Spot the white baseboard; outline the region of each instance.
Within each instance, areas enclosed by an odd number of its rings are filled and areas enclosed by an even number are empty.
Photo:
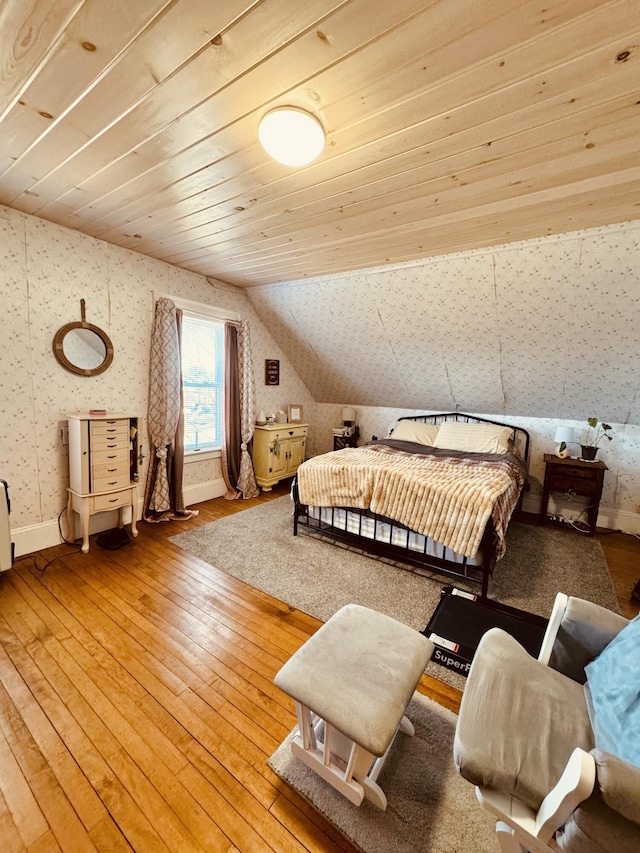
[[[12,541],[15,545],[15,556],[17,557],[60,544],[63,540],[60,535],[57,519],[45,522],[11,530]],[[101,512],[91,517],[89,528],[91,534],[110,529],[118,525],[118,510]],[[77,530],[70,533],[67,526],[66,511],[62,515],[61,521],[63,534],[67,539],[72,540],[81,536],[78,520],[76,515]],[[138,519],[141,518],[142,504],[139,500]]]
[[[640,514],[627,511],[613,509],[601,505],[598,512],[597,526],[609,530],[617,530],[634,535],[640,535]],[[572,520],[579,512],[575,504],[563,503],[555,499],[552,494],[549,503],[549,512],[564,516]],[[539,514],[541,507],[541,495],[526,493],[523,502],[523,511],[528,513]]]
[[[609,530],[620,531],[630,534],[640,536],[640,514],[626,511],[616,510],[605,507],[600,507],[597,523],[598,526]]]
[[[57,518],[49,521],[10,530],[11,538],[15,547],[15,556],[17,557],[59,544],[63,541],[60,536]],[[227,489],[224,479],[213,480],[183,489],[185,504],[187,506],[224,495]],[[90,518],[90,534],[92,534],[113,528],[118,525],[118,510],[97,513]],[[61,519],[63,533],[68,540],[74,538],[67,529],[66,510]],[[138,520],[142,518],[143,499],[139,496],[137,516]],[[80,536],[78,518],[76,513],[76,537]]]
[[[204,501],[223,496],[227,491],[227,487],[223,478],[218,479],[183,488],[183,494],[186,507],[187,506]]]

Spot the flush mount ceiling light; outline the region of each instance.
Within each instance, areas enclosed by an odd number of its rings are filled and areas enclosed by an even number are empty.
[[[268,112],[259,123],[258,135],[261,145],[272,158],[286,166],[300,166],[308,164],[318,157],[324,148],[325,138],[323,128],[316,118],[303,110],[293,107],[281,107]]]

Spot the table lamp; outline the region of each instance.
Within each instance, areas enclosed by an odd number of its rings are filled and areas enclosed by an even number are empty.
[[[342,407],[342,416],[343,424],[350,427],[354,425],[356,420],[356,412],[355,408],[351,407]]]
[[[557,427],[554,440],[557,444],[556,455],[560,458],[565,458],[570,457],[570,453],[568,445],[575,442],[574,429],[566,426]]]
[[[351,436],[356,433],[356,429],[355,425],[356,419],[356,409],[353,407],[342,407],[342,419],[345,430],[345,435]]]

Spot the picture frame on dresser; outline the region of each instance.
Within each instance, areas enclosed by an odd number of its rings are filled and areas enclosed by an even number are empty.
[[[288,408],[288,423],[303,423],[303,409],[302,405],[298,404],[289,404],[287,408]]]

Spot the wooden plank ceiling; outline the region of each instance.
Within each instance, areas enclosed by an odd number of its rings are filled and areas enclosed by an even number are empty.
[[[6,0],[0,7],[0,203],[240,287],[285,281],[640,218],[640,5],[638,0],[311,0],[170,0]],[[257,141],[257,122],[267,110],[286,103],[312,111],[327,130],[327,145],[318,160],[303,169],[290,169],[270,160]]]

